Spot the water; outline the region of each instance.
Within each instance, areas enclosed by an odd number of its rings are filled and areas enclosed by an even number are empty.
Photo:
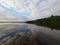
[[[60,45],[60,30],[53,29],[53,30],[49,28],[45,27],[34,25],[33,24],[26,24],[26,23],[0,23],[0,45],[5,45],[6,44],[6,42],[8,42],[9,41],[10,42],[11,40],[10,39],[14,39],[18,34],[22,36],[27,36],[28,37],[32,35],[35,37],[39,40],[39,42],[41,45]],[[7,41],[7,40],[9,40]],[[19,36],[18,37],[19,37]]]

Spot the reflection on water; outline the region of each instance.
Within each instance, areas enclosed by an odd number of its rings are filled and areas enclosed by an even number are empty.
[[[19,24],[13,24],[9,23],[11,24],[6,24],[2,25],[4,24],[0,25],[0,40],[4,38],[9,36],[14,35],[17,33],[22,32],[30,32],[30,27],[28,27],[28,25],[21,24],[23,25]]]
[[[60,45],[60,31],[55,29],[54,30],[52,30],[46,27],[41,27],[41,26],[32,25],[32,24],[25,24],[25,23],[2,23],[0,24],[0,45],[9,45],[9,43],[11,43],[15,41],[15,43],[16,43],[16,41],[19,41],[19,39],[22,40],[22,38],[20,38],[20,35],[21,37],[26,36],[24,37],[25,38],[25,37],[29,37],[30,40],[31,35],[33,35],[33,37],[35,37],[38,40],[36,43],[35,43],[40,45],[41,44],[41,45]],[[17,44],[12,44],[12,45],[17,45]],[[33,40],[33,38],[31,38],[31,40]],[[34,45],[30,43],[30,45]],[[14,41],[12,41],[13,39]],[[38,41],[39,43],[37,43]],[[21,45],[23,45],[22,43]],[[36,40],[34,41],[35,42]],[[30,36],[30,37],[29,36]],[[11,39],[11,40],[10,40]],[[7,40],[8,40],[8,41]],[[6,41],[7,41],[7,42]],[[20,42],[21,42],[21,41]],[[10,44],[11,45],[11,44]],[[34,44],[35,45],[35,44]]]

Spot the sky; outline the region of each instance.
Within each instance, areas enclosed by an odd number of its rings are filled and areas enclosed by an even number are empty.
[[[0,0],[0,9],[4,10],[6,12],[8,12],[14,15],[22,17],[20,16],[25,17],[28,19],[32,20],[44,18],[51,16],[52,14],[55,15],[59,15],[60,17],[60,0]],[[0,10],[0,12],[1,12],[1,11]],[[5,12],[3,12],[3,13],[4,13]],[[20,20],[21,20],[21,19],[20,18]]]

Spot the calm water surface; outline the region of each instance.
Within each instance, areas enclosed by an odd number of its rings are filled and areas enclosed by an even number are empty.
[[[35,25],[31,24],[21,23],[0,23],[0,45],[1,45],[5,44],[2,42],[4,41],[11,38],[12,37],[16,35],[21,33],[21,35],[24,35],[24,33],[28,33],[26,34],[30,33],[34,36],[38,38],[41,43],[49,45],[60,45],[60,30],[53,29],[53,30],[49,28]]]

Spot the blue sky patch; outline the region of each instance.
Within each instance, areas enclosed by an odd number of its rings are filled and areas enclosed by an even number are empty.
[[[31,15],[28,13],[21,12],[17,12],[17,11],[11,8],[6,7],[0,4],[0,7],[4,9],[4,10],[13,14],[23,16],[27,17]]]

